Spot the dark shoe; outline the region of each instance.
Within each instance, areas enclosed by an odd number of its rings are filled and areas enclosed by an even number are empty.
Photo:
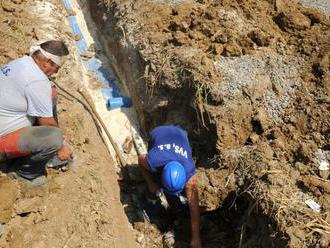
[[[31,179],[27,179],[19,175],[18,173],[14,172],[9,172],[8,174],[7,172],[7,177],[12,178],[10,179],[15,179],[24,181],[27,185],[29,187],[37,187],[42,186],[48,183],[47,177],[44,175],[42,175],[30,180]]]
[[[68,169],[77,169],[75,168],[79,167],[79,161],[76,155],[73,155],[71,159],[67,160],[61,160],[56,156],[55,156],[47,162],[46,167],[51,168],[58,169],[64,167],[65,167]]]
[[[68,160],[61,160],[57,157],[59,156],[55,156],[47,162],[46,167],[51,168],[59,168],[66,165],[68,162]]]

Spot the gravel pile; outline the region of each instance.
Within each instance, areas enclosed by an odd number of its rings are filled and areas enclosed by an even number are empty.
[[[301,79],[298,71],[301,63],[298,59],[291,59],[289,60],[282,56],[278,55],[271,55],[255,56],[245,55],[247,56],[235,57],[223,57],[216,63],[216,67],[223,77],[223,81],[218,90],[222,93],[224,100],[224,104],[228,105],[232,103],[235,99],[239,99],[248,93],[253,98],[258,98],[262,103],[267,111],[269,116],[273,119],[274,123],[278,124],[282,122],[281,118],[286,108],[290,103],[294,96],[294,92],[297,86],[301,85]]]
[[[299,2],[306,6],[313,7],[318,9],[325,13],[329,16],[330,16],[330,0],[299,0]]]

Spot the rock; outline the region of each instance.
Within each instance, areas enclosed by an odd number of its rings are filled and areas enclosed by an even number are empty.
[[[12,2],[4,0],[5,1],[2,1],[1,5],[3,10],[7,12],[15,12],[15,6]]]
[[[191,31],[190,33],[189,31],[189,36],[191,39],[198,40],[204,40],[205,38],[204,34],[199,31]]]
[[[313,142],[304,142],[306,143],[301,143],[296,152],[297,159],[301,159],[299,160],[302,161],[308,162],[313,158],[315,153],[317,149],[317,147],[315,143]]]
[[[312,8],[306,8],[308,9],[304,10],[304,15],[308,16],[312,23],[312,24],[317,23],[326,23],[327,21],[327,16],[323,13],[322,12]]]
[[[204,171],[198,170],[197,172],[198,184],[201,189],[203,189],[209,185],[210,184],[209,180]]]
[[[0,238],[2,234],[4,229],[3,225],[0,223]]]
[[[260,108],[257,111],[256,115],[253,118],[253,123],[255,123],[259,125],[258,127],[254,127],[254,129],[262,129],[260,130],[254,130],[258,133],[259,132],[261,133],[267,130],[271,125],[272,124],[270,120],[269,119],[268,115],[265,110],[266,109]]]
[[[212,194],[216,194],[217,192],[217,188],[215,187],[213,187],[209,185],[206,187],[206,191]]]
[[[316,177],[306,176],[302,176],[301,179],[305,186],[308,187],[315,187],[320,189],[324,192],[328,193],[329,195],[330,191],[330,182],[328,181],[323,181]]]
[[[264,32],[258,29],[256,30],[254,30],[248,34],[248,36],[253,42],[259,46],[268,46],[270,42],[269,43],[269,39]]]
[[[251,140],[252,144],[256,144],[257,143],[259,139],[259,135],[255,134],[257,133],[252,133],[249,138]]]
[[[187,44],[188,42],[188,37],[184,32],[178,31],[174,34],[172,42],[176,45],[180,46],[184,44]]]
[[[165,248],[170,248],[174,247],[175,241],[175,236],[173,231],[170,231],[166,232],[163,236],[163,243]]]
[[[228,175],[228,172],[225,170],[220,170],[216,171],[212,172],[214,173],[209,173],[208,175],[210,183],[212,190],[212,191],[216,192],[219,189],[221,189],[226,181],[225,179]]]
[[[268,143],[264,142],[260,142],[259,147],[260,148],[258,148],[263,155],[265,159],[272,160],[273,158],[274,153],[272,147],[270,147]]]
[[[307,167],[304,163],[298,162],[295,163],[295,168],[297,168],[300,172],[301,173],[305,172],[306,170],[307,172]]]
[[[221,55],[223,53],[224,47],[222,44],[219,44],[215,43],[217,44],[212,44],[209,48],[208,50],[214,54],[215,55]]]
[[[188,23],[184,21],[184,22],[181,23],[181,29],[183,32],[187,32],[189,29],[189,24]]]
[[[41,206],[42,206],[42,198],[38,197],[33,197],[35,198],[30,198],[24,199],[18,202],[15,207],[15,213],[19,215],[33,212],[37,212],[39,211]]]
[[[242,54],[242,50],[241,49],[238,45],[234,43],[229,43],[231,44],[226,44],[224,48],[224,50],[222,54],[223,55],[228,57],[239,56]]]
[[[275,0],[275,7],[276,11],[280,12],[286,9],[287,7],[286,3],[282,0]]]
[[[224,44],[228,42],[228,35],[225,34],[220,32],[221,33],[217,32],[212,38],[211,40],[214,42],[220,43]]]
[[[139,234],[137,238],[137,242],[140,244],[142,244],[142,243],[144,239],[144,235],[143,234]]]
[[[280,13],[276,18],[275,16],[275,21],[279,26],[282,30],[289,31],[293,29],[296,30],[304,30],[310,28],[311,24],[311,20],[300,12],[298,11],[291,11],[286,13],[284,12]]]

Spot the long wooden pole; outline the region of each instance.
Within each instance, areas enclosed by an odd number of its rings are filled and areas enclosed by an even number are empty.
[[[82,96],[89,106],[91,110],[104,130],[106,134],[116,153],[119,158],[120,162],[123,167],[127,165],[127,164],[121,153],[120,149],[119,149],[117,144],[112,137],[107,128],[105,124],[100,116],[96,110],[94,105],[87,95],[85,91],[81,87],[79,90],[78,88],[78,93]]]

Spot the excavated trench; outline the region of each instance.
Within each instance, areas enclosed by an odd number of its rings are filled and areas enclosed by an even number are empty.
[[[195,158],[197,164],[204,165],[198,168],[198,178],[205,178],[205,174],[227,177],[233,170],[227,166],[221,166],[221,155],[218,151],[217,146],[218,139],[216,127],[207,113],[202,113],[194,103],[195,99],[195,91],[187,84],[182,88],[168,88],[156,85],[151,91],[144,79],[147,62],[143,60],[139,50],[126,35],[125,30],[119,16],[115,15],[116,5],[103,5],[96,1],[88,0],[79,2],[89,26],[96,30],[96,39],[100,42],[103,52],[108,58],[115,72],[129,94],[132,98],[139,120],[142,131],[145,135],[155,126],[163,124],[173,124],[180,125],[189,131],[190,140]],[[216,184],[202,181],[205,192],[201,192],[201,198],[211,198],[214,208],[202,207],[202,215],[201,231],[204,247],[286,247],[288,239],[287,235],[278,231],[274,220],[258,211],[257,202],[244,190],[250,182],[245,182],[241,189],[234,185],[226,188],[222,186],[219,191]],[[170,245],[160,237],[169,230],[173,230],[175,235],[174,247],[189,247],[189,220],[185,217],[181,218],[175,217],[170,221],[168,216],[161,216],[150,224],[142,224],[144,220],[140,211],[145,187],[135,167],[128,166],[122,174],[127,178],[120,182],[121,190],[121,199],[127,216],[137,233],[137,240],[142,247],[157,247]],[[259,122],[251,120],[251,129],[261,129]],[[220,174],[216,173],[221,170]]]

